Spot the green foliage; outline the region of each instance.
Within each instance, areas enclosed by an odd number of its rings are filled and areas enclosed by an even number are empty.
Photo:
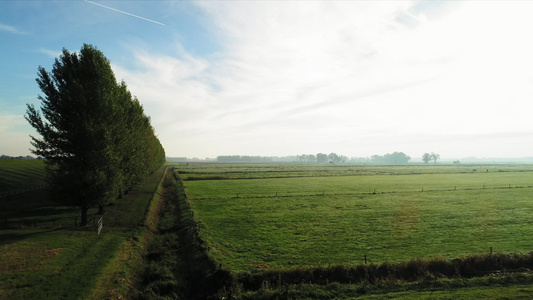
[[[435,164],[437,160],[440,159],[440,154],[432,152],[430,153],[424,153],[422,157],[422,159],[426,164],[431,160],[433,160]],[[454,161],[454,165],[457,162],[459,161]]]
[[[408,163],[411,158],[404,153],[402,152],[395,152],[391,154],[389,153],[382,156],[378,155],[374,155],[370,158],[373,163],[390,164],[404,164]]]
[[[87,225],[87,210],[97,204],[101,207],[117,198],[121,193],[138,183],[152,171],[156,170],[164,161],[164,151],[138,101],[132,98],[124,82],[117,84],[110,63],[101,51],[90,45],[85,44],[79,54],[70,52],[64,49],[62,55],[56,60],[50,73],[40,66],[37,81],[44,96],[39,96],[42,105],[40,112],[32,105],[28,105],[26,118],[42,138],[32,137],[33,153],[46,159],[48,180],[56,200],[80,207],[82,212],[81,225]]]

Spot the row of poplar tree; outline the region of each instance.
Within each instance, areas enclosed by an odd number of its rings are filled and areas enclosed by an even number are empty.
[[[47,177],[52,197],[68,205],[78,206],[81,210],[81,226],[86,225],[88,221],[87,213],[89,208],[98,206],[102,214],[104,206],[118,198],[162,165],[165,160],[165,152],[155,133],[150,121],[138,99],[132,96],[124,82],[118,83],[112,70],[109,60],[94,46],[85,44],[79,53],[72,53],[64,49],[61,56],[56,59],[51,72],[47,72],[43,67],[39,67],[37,82],[44,95],[37,98],[41,101],[40,111],[30,104],[27,105],[26,119],[41,137],[31,137],[33,147],[32,152],[46,160]]]

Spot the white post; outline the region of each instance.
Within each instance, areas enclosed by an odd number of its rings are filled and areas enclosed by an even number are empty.
[[[98,231],[97,229],[98,234],[98,236],[103,226],[103,217],[101,217],[98,222]]]

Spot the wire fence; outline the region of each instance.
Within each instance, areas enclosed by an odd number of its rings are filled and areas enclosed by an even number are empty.
[[[328,192],[324,190],[321,192],[316,193],[294,192],[295,193],[287,192],[279,192],[273,191],[269,193],[254,194],[249,192],[239,193],[235,193],[234,196],[228,195],[217,197],[197,197],[193,195],[188,199],[195,200],[207,200],[224,199],[247,198],[274,198],[281,197],[330,196],[340,196],[363,195],[392,194],[412,193],[423,192],[447,192],[462,191],[485,190],[517,189],[532,189],[533,186],[529,185],[526,186],[522,185],[517,185],[508,184],[501,186],[486,185],[463,187],[454,186],[447,188],[426,188],[422,186],[417,189],[395,190],[384,191],[373,188],[368,189],[368,191],[346,192]]]
[[[30,185],[22,187],[17,189],[13,189],[5,191],[0,191],[0,199],[15,199],[19,196],[23,195],[29,192],[39,190],[43,190],[48,188],[48,185],[44,184],[40,184],[42,185]]]
[[[22,229],[35,228],[44,229],[48,228],[51,229],[68,228],[79,227],[80,221],[80,217],[74,216],[76,217],[50,218],[33,218],[29,217],[17,218],[5,218],[0,220],[0,229]],[[97,229],[101,230],[103,226],[103,216],[95,216],[90,218],[89,219],[86,228],[91,229]]]

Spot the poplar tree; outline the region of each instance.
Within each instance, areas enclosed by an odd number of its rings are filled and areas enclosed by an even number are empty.
[[[54,198],[66,204],[77,206],[81,209],[81,225],[87,225],[87,209],[99,205],[101,214],[105,204],[115,199],[127,188],[137,183],[150,172],[158,168],[164,161],[164,150],[155,135],[150,123],[150,119],[145,115],[139,102],[131,96],[124,82],[118,85],[108,59],[98,49],[91,45],[84,44],[79,54],[70,52],[64,49],[61,56],[56,59],[51,72],[47,72],[43,67],[39,67],[37,82],[44,95],[37,98],[42,102],[40,111],[28,103],[25,117],[41,136],[41,138],[31,136],[32,152],[46,159],[48,180]],[[150,144],[156,143],[153,153],[149,152]],[[146,133],[151,132],[152,136]]]

